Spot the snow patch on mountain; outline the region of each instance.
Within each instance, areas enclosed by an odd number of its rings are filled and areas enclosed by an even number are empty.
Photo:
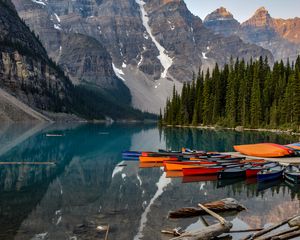
[[[54,28],[61,31],[63,29],[59,26],[61,25],[55,24],[54,23]]]
[[[139,61],[137,65],[138,67],[142,64],[143,60],[143,56],[142,53]]]
[[[36,0],[32,0],[32,2],[45,6],[47,6],[45,5],[47,4],[42,1]]]
[[[54,15],[59,23],[61,22],[60,18],[59,17],[55,12]]]
[[[112,66],[115,73],[117,77],[124,81],[125,81],[124,76],[123,78],[124,74],[124,73],[122,69],[117,68],[114,64],[113,62],[112,65]]]
[[[159,52],[159,55],[156,57],[160,60],[161,64],[164,68],[164,70],[161,74],[161,78],[166,78],[168,70],[172,65],[173,63],[172,57],[171,59],[166,53],[167,52],[163,46],[157,41],[152,33],[151,26],[150,28],[149,22],[149,18],[145,10],[144,5],[146,4],[144,1],[140,0],[135,0],[136,2],[140,7],[141,15],[143,24],[146,30],[152,41],[155,45],[157,48]]]

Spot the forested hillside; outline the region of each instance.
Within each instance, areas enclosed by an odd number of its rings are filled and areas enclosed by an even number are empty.
[[[207,71],[206,73],[200,72],[195,76],[191,84],[184,84],[181,94],[174,89],[172,99],[168,99],[162,120],[163,123],[169,125],[221,125],[230,127],[241,126],[256,128],[259,127],[270,127],[274,128],[283,127],[296,127],[300,125],[300,57],[298,57],[295,63],[290,63],[276,62],[272,68],[268,62],[269,59],[261,57],[257,60],[247,63],[243,60],[237,60],[225,65],[221,70],[217,64],[211,72]]]

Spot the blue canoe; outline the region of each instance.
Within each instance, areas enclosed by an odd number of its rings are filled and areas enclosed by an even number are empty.
[[[138,151],[124,151],[123,153],[122,151],[122,156],[125,156],[129,157],[129,156],[133,157],[137,157],[141,156],[142,152]]]
[[[270,181],[282,178],[283,177],[283,173],[285,169],[283,166],[278,166],[263,170],[259,172],[258,171],[257,178],[258,182]]]

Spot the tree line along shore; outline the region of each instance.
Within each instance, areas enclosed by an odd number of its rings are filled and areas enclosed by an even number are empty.
[[[247,62],[238,59],[232,60],[221,69],[217,63],[210,73],[208,69],[206,73],[198,71],[198,75],[194,74],[193,79],[190,83],[184,83],[181,93],[179,95],[174,86],[172,97],[168,99],[163,113],[160,113],[159,122],[163,125],[200,126],[220,126],[232,128],[239,126],[246,128],[256,129],[260,128],[269,129],[289,129],[295,132],[299,132],[300,120],[300,55],[295,62],[290,63],[288,59],[285,64],[283,61],[277,62],[271,67],[267,58],[260,57],[258,60],[251,60]]]

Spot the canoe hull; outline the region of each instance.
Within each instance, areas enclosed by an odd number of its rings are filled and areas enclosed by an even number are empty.
[[[260,171],[257,175],[257,178],[258,182],[270,181],[275,180],[282,178],[283,174],[283,169],[275,172],[266,173],[264,174],[260,174]]]
[[[176,157],[164,157],[166,156],[162,157],[163,156],[157,157],[152,157],[144,156],[140,156],[139,158],[140,162],[144,162],[142,163],[148,162],[163,163],[165,161],[178,161],[178,158]]]
[[[299,174],[295,174],[287,172],[284,172],[284,178],[289,181],[294,182],[292,183],[299,184],[300,182],[300,176]]]
[[[255,168],[251,169],[252,168],[246,170],[246,177],[248,178],[252,177],[256,177],[258,173],[259,172],[263,169],[261,168]]]
[[[218,173],[218,179],[230,179],[245,178],[246,176],[246,170],[242,170],[238,171],[222,171]]]
[[[199,168],[184,168],[182,171],[184,176],[205,175],[212,175],[216,174],[224,169],[224,167],[212,167],[214,168],[206,167],[202,168],[198,167]]]
[[[264,157],[282,157],[291,155],[295,152],[289,148],[286,147],[278,144],[268,143],[262,143],[258,144],[254,144],[244,145],[234,146],[234,149],[239,152],[243,154],[251,156]]]
[[[165,171],[181,171],[185,168],[197,168],[201,167],[201,164],[194,163],[188,164],[184,164],[168,162],[166,162],[164,163],[165,169]]]

